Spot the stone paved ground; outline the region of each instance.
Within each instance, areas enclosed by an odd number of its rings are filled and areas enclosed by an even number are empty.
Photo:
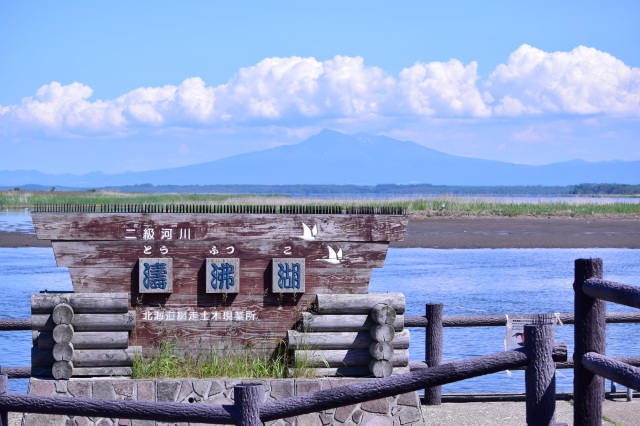
[[[484,402],[482,403],[446,403],[436,407],[422,406],[426,426],[452,425],[469,426],[518,426],[525,425],[525,402]],[[616,425],[631,426],[640,424],[640,399],[631,402],[622,399],[613,401],[607,400],[604,404],[604,413],[606,418],[603,422],[604,426]],[[558,401],[556,409],[557,420],[571,425],[573,424],[573,408],[569,402],[563,401]],[[9,413],[9,426],[20,426],[22,416],[18,413]]]
[[[517,426],[526,425],[525,402],[479,402],[477,403],[445,403],[439,406],[422,406],[426,426],[454,425],[475,426],[491,426],[495,425],[508,426]],[[636,400],[628,403],[625,399],[605,401],[603,408],[604,419],[602,424],[607,426],[611,425],[632,426],[640,424],[640,401]],[[570,425],[573,425],[573,408],[569,401],[558,401],[556,407],[556,421]]]

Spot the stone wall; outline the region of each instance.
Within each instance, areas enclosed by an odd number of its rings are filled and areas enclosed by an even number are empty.
[[[106,379],[73,379],[65,381],[30,379],[29,394],[33,395],[50,396],[167,402],[220,404],[233,404],[233,386],[244,382],[240,379],[174,379],[156,380]],[[424,424],[417,392],[411,392],[394,397],[390,397],[305,415],[266,423],[266,425],[290,425],[311,426],[342,425],[370,425],[411,426]],[[263,383],[265,390],[265,402],[366,381],[372,379],[350,379],[327,378],[323,379],[274,379],[270,380],[258,379],[244,380],[250,383]],[[140,426],[155,425],[152,421],[101,418],[92,418],[61,416],[48,416],[36,414],[24,414],[23,425],[100,426],[123,425]],[[169,424],[158,422],[158,425]]]

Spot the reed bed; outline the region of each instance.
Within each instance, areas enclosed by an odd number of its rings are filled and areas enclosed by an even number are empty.
[[[344,209],[360,206],[404,208],[410,216],[429,217],[485,217],[489,216],[502,217],[528,216],[543,217],[549,216],[560,217],[607,216],[640,217],[640,203],[615,202],[604,203],[601,198],[595,199],[580,197],[573,198],[569,197],[561,201],[538,201],[533,197],[525,202],[514,202],[506,198],[479,198],[475,199],[455,196],[444,196],[436,198],[393,198],[387,199],[373,198],[369,199],[363,198],[352,199],[344,198],[294,198],[282,195],[218,194],[188,194],[166,193],[161,194],[129,193],[109,191],[66,192],[60,191],[0,191],[0,209],[17,208],[32,208],[36,205],[51,204],[170,204],[215,205],[271,205],[340,206]]]

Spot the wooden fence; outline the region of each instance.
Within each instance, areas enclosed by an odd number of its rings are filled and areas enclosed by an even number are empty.
[[[640,369],[613,357],[605,356],[606,322],[606,301],[640,309],[640,287],[602,280],[602,259],[577,259],[575,263],[574,300],[575,320],[574,382],[574,425],[601,425],[604,377],[633,389],[640,390]]]
[[[21,395],[7,393],[7,375],[0,376],[0,426],[7,425],[7,411],[79,416],[121,418],[162,421],[213,423],[245,425],[259,425],[263,422],[296,416],[406,393],[426,387],[432,387],[506,370],[527,366],[530,373],[525,376],[527,394],[526,415],[528,425],[553,425],[555,409],[555,361],[566,359],[566,345],[554,345],[552,326],[546,324],[524,326],[528,344],[525,348],[493,354],[418,370],[399,375],[283,399],[263,404],[264,393],[262,385],[249,383],[234,386],[234,405],[162,403]]]
[[[409,367],[413,370],[442,364],[443,342],[443,327],[450,327],[506,326],[507,320],[505,315],[469,315],[443,316],[443,304],[426,304],[424,316],[404,316],[404,327],[425,328],[425,362],[411,362]],[[604,313],[603,323],[640,323],[640,312],[616,312]],[[438,405],[442,402],[441,387],[433,387],[424,389],[424,404],[429,405]],[[626,356],[624,357],[608,357],[611,362],[622,362],[631,366],[640,366],[640,356]],[[577,313],[553,313],[553,318],[560,321],[564,324],[576,324]],[[574,359],[569,359],[563,362],[556,362],[556,368],[563,369],[574,369]],[[620,303],[630,306],[628,300],[634,300],[631,295],[634,291],[638,291],[637,287],[626,286],[625,295],[626,303]],[[639,389],[629,385],[627,391],[627,399],[631,401],[632,395],[631,389]],[[522,314],[521,316],[535,318],[540,314]],[[624,385],[624,382],[610,378],[614,389],[614,381]],[[636,304],[640,296],[635,296]],[[576,260],[577,269],[579,260]]]

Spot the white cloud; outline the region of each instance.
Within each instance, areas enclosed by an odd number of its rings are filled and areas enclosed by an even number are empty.
[[[409,68],[405,68],[400,74],[398,103],[408,105],[410,112],[419,115],[433,116],[437,115],[448,116],[476,116],[481,117],[490,115],[490,110],[486,105],[476,85],[478,79],[477,70],[477,63],[473,62],[465,66],[458,60],[453,59],[447,62],[418,63]]]
[[[499,65],[487,80],[486,87],[495,102],[494,112],[499,115],[521,115],[526,114],[557,113],[583,115],[588,114],[601,114],[631,116],[640,116],[640,69],[626,66],[623,62],[607,53],[591,48],[580,46],[569,52],[558,52],[548,53],[527,45],[523,45],[511,54],[506,64]]]
[[[204,127],[212,129],[244,124],[281,127],[303,123],[307,127],[338,127],[346,123],[355,128],[383,124],[389,132],[399,120],[443,119],[460,118],[488,119],[492,116],[535,116],[543,114],[576,115],[640,116],[640,69],[629,67],[607,53],[581,46],[569,52],[548,53],[524,44],[511,54],[506,64],[499,65],[485,82],[479,82],[476,62],[464,64],[454,59],[444,62],[417,63],[393,77],[378,67],[366,65],[362,57],[337,56],[327,61],[299,57],[267,58],[252,66],[240,69],[227,83],[216,87],[209,86],[199,77],[188,78],[176,86],[138,88],[111,100],[90,100],[93,90],[82,83],[62,84],[55,82],[42,86],[33,97],[27,97],[18,105],[0,106],[0,132],[17,134],[37,131],[58,136],[103,134],[122,135],[135,132],[142,128],[161,129],[170,127],[190,129]]]

